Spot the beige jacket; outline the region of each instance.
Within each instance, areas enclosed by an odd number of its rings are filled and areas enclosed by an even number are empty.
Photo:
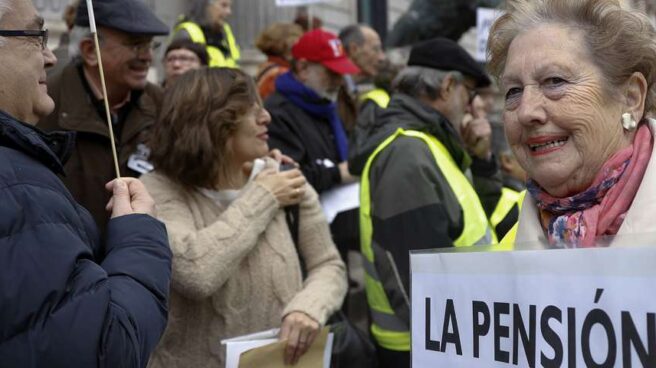
[[[282,317],[293,311],[304,312],[322,324],[341,306],[347,287],[344,265],[333,242],[315,191],[308,185],[300,207],[299,247],[308,271],[308,278],[303,283],[299,260],[285,217],[274,196],[258,183],[250,182],[237,199],[224,209],[198,191],[191,193],[162,175],[155,172],[141,178],[156,202],[159,217],[167,226],[173,257],[173,266],[169,318],[168,326],[149,363],[150,368],[224,367],[225,349],[219,342],[223,339],[281,326]]]
[[[639,234],[647,234],[646,236],[656,243],[656,222],[653,217],[656,216],[656,158],[656,145],[655,145],[644,177],[633,202],[617,234],[617,242],[611,242],[611,245],[628,244],[632,243],[626,241],[628,236],[635,236]],[[527,195],[524,200],[521,211],[515,244],[540,241],[541,243],[546,244],[546,236],[540,224],[538,212],[535,202],[531,196]],[[649,120],[649,126],[653,136],[656,136],[656,120]],[[624,241],[620,241],[623,237]]]

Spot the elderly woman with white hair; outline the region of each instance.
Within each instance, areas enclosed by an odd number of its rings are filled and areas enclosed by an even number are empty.
[[[656,121],[650,118],[656,109],[656,33],[648,18],[642,14],[622,8],[616,0],[524,0],[509,2],[507,11],[492,27],[488,46],[490,71],[500,82],[505,99],[504,119],[505,131],[512,150],[527,173],[529,194],[524,201],[515,239],[516,243],[546,239],[553,245],[573,247],[591,247],[596,245],[598,237],[605,236],[656,232],[656,162],[652,161]]]

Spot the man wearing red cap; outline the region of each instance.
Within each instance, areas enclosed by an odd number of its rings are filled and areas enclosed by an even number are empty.
[[[338,184],[354,181],[354,177],[349,174],[346,160],[348,156],[348,141],[344,127],[338,115],[335,102],[339,88],[343,83],[343,75],[359,73],[359,69],[349,60],[339,39],[334,34],[317,28],[303,35],[292,48],[293,63],[291,71],[278,77],[276,84],[276,92],[266,100],[265,106],[272,116],[272,122],[269,128],[269,143],[272,148],[277,148],[300,164],[301,169],[311,185],[320,193]]]

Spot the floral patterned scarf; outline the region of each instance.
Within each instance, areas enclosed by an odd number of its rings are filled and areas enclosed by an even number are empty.
[[[535,200],[540,213],[542,227],[547,233],[549,242],[553,245],[571,247],[593,247],[597,236],[616,234],[621,226],[642,181],[652,152],[653,142],[649,127],[645,124],[641,124],[637,132],[632,145],[615,153],[604,165],[593,181],[590,187],[582,192],[569,197],[557,198],[551,196],[532,180],[527,183],[527,187],[531,195]]]

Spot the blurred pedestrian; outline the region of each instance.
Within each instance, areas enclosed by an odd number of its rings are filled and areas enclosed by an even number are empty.
[[[231,28],[227,21],[232,12],[232,0],[192,0],[191,5],[190,12],[182,17],[181,21],[175,26],[173,33],[174,39],[189,39],[194,42],[205,45],[209,56],[209,67],[224,67],[239,68],[238,63],[241,57],[241,53]]]
[[[267,56],[267,61],[258,67],[256,80],[259,94],[262,99],[266,99],[269,95],[275,91],[275,81],[279,75],[286,73],[289,70],[292,57],[291,50],[292,47],[303,33],[302,28],[296,24],[290,23],[275,23],[261,32],[256,41],[256,47]]]
[[[161,93],[160,87],[147,82],[147,77],[157,43],[153,42],[153,36],[168,34],[168,27],[160,21],[142,0],[101,0],[93,2],[99,36],[109,106],[116,142],[121,176],[136,177],[152,169],[152,165],[148,162],[149,148],[147,144],[148,132],[154,122]],[[59,73],[48,77],[49,93],[56,105],[54,113],[40,120],[38,126],[45,130],[64,130],[77,132],[74,152],[65,167],[64,182],[77,201],[90,211],[103,234],[109,217],[104,208],[110,196],[100,194],[99,190],[115,176],[109,132],[101,87],[101,82],[95,44],[89,29],[87,2],[81,1],[78,8],[74,32],[83,35],[78,45],[79,54]]]
[[[318,29],[305,33],[292,48],[293,62],[292,70],[278,77],[276,81],[276,92],[265,101],[265,106],[272,116],[269,144],[298,162],[303,173],[315,190],[320,193],[341,183],[354,182],[355,178],[349,174],[347,160],[348,154],[348,140],[343,124],[337,113],[335,102],[338,90],[343,85],[343,75],[359,73],[359,69],[347,58],[340,41],[333,33]]]
[[[375,89],[363,95],[359,103],[360,107],[356,122],[350,135],[349,146],[349,169],[352,174],[356,176],[360,176],[368,158],[368,142],[382,127],[379,125],[385,121],[380,118],[389,104],[393,90],[393,82],[404,66],[396,64],[386,60],[378,70],[378,73],[374,79],[374,85]]]
[[[158,205],[158,215],[167,225],[174,257],[171,297],[171,318],[165,334],[150,363],[149,367],[225,367],[225,354],[222,339],[279,327],[281,340],[288,340],[284,360],[288,363],[297,361],[307,350],[328,318],[341,304],[346,291],[345,267],[334,246],[315,191],[306,182],[300,170],[293,168],[282,172],[277,161],[263,157],[268,154],[267,133],[270,117],[262,105],[251,77],[236,69],[220,68],[203,68],[186,73],[166,92],[162,111],[154,132],[154,139],[159,142],[152,154],[156,170],[142,178]],[[290,206],[298,211],[295,237],[287,222],[285,208]],[[301,271],[308,272],[305,281]]]
[[[354,83],[352,94],[361,101],[370,100],[384,108],[387,104],[389,100],[389,95],[383,90],[375,88],[373,84],[375,78],[385,64],[387,60],[380,37],[374,29],[364,24],[354,24],[344,28],[339,32],[339,37],[343,44],[347,55],[360,70],[360,73],[355,74],[351,77]]]
[[[66,31],[61,33],[58,46],[53,51],[53,53],[56,57],[58,61],[56,65],[46,70],[48,76],[56,74],[62,70],[64,66],[68,64],[70,60],[70,34],[73,28],[78,5],[79,5],[79,0],[72,0],[65,8],[62,17],[66,26]]]
[[[155,203],[138,180],[129,178],[110,182],[106,187],[112,194],[108,207],[111,214],[104,245],[91,216],[74,199],[56,175],[64,172],[63,165],[74,147],[74,133],[59,132],[47,134],[32,125],[54,110],[54,103],[47,93],[45,68],[56,64],[56,59],[47,46],[48,31],[43,28],[44,21],[29,0],[0,0],[0,86],[0,176],[0,344],[0,367],[112,367],[143,368],[166,326],[170,276],[171,258],[165,226],[153,218]],[[105,190],[104,185],[95,189],[98,196]]]
[[[163,58],[165,73],[165,78],[163,84],[163,88],[169,86],[181,75],[190,70],[197,69],[203,66],[207,66],[209,58],[206,49],[203,45],[195,43],[186,39],[178,39],[171,42],[166,50]]]

